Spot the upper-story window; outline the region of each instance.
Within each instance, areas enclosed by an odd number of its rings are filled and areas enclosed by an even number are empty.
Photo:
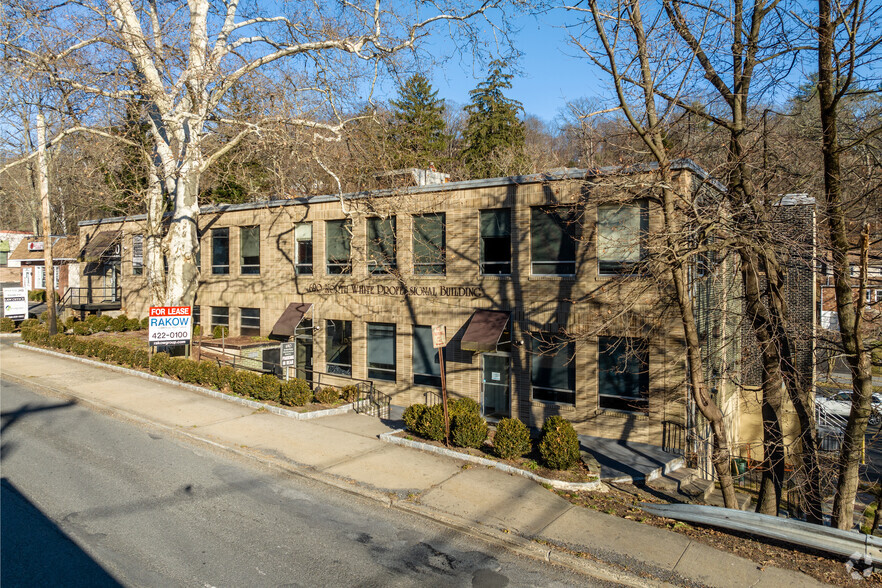
[[[445,249],[446,231],[445,213],[435,213],[416,216],[413,217],[413,263],[414,273],[418,275],[444,275],[446,271],[446,253]]]
[[[327,269],[328,274],[351,274],[351,246],[352,224],[348,218],[340,220],[326,221],[325,225],[326,239],[326,247]]]
[[[481,259],[480,265],[482,274],[511,275],[511,211],[508,207],[503,209],[484,210],[480,211]]]
[[[645,341],[640,339],[609,337],[598,337],[598,391],[600,408],[632,412],[648,412],[648,355],[645,349]]]
[[[217,275],[225,275],[230,273],[229,258],[229,228],[218,228],[211,230],[211,234],[212,250],[211,254],[212,264],[212,274]]]
[[[312,222],[296,223],[294,232],[295,246],[295,273],[299,275],[313,275],[313,251]]]
[[[602,274],[617,274],[631,272],[645,256],[645,237],[648,231],[648,204],[646,200],[640,200],[632,203],[603,205],[598,207],[597,244],[598,270]]]
[[[576,271],[576,244],[579,231],[578,221],[575,207],[532,207],[531,212],[531,259],[533,275],[574,275]]]
[[[394,216],[386,218],[371,217],[367,219],[368,268],[370,273],[375,274],[391,273],[396,267],[396,220]]]
[[[140,235],[133,235],[132,240],[132,275],[139,276],[143,274],[143,268],[144,236],[139,234]]]
[[[260,226],[247,226],[240,228],[240,273],[243,275],[256,275],[260,274]]]

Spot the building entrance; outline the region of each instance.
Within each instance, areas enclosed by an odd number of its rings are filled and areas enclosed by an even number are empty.
[[[489,420],[498,420],[510,416],[510,359],[509,355],[482,353],[482,384],[481,405],[483,417]]]

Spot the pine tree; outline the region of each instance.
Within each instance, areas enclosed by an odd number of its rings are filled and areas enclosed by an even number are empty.
[[[472,178],[492,177],[523,173],[527,171],[528,161],[524,152],[525,140],[525,125],[518,116],[523,109],[521,103],[505,96],[503,91],[512,87],[510,80],[514,77],[505,70],[506,64],[499,60],[493,60],[490,65],[489,77],[470,92],[471,102],[465,109],[469,116],[464,134],[465,147],[461,153],[462,158]]]
[[[413,74],[398,90],[399,99],[390,101],[393,108],[391,135],[392,143],[395,147],[394,165],[399,168],[414,167],[427,168],[434,163],[440,170],[443,166],[446,148],[451,138],[446,133],[446,124],[443,116],[444,110],[443,101],[438,98],[427,78],[420,74]]]

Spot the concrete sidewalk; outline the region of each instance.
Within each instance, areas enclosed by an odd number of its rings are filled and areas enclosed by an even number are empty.
[[[154,426],[160,426],[197,441],[211,444],[376,500],[386,505],[423,515],[530,556],[577,568],[601,579],[628,585],[693,584],[716,586],[822,586],[807,575],[755,563],[692,541],[683,535],[574,506],[534,482],[491,469],[465,466],[458,460],[383,443],[377,436],[391,429],[378,419],[352,413],[307,421],[291,419],[201,394],[172,382],[146,379],[129,370],[108,368],[50,352],[13,348],[8,340],[3,342],[0,367],[3,378],[36,386],[50,394],[73,398],[107,411]],[[548,545],[560,545],[588,556],[578,557]]]

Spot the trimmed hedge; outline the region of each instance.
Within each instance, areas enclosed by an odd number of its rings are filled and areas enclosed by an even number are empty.
[[[14,331],[15,326],[15,322],[11,318],[7,317],[2,317],[0,320],[0,332],[5,333],[10,333]]]
[[[352,403],[357,401],[359,394],[359,388],[355,385],[349,385],[343,386],[340,390],[340,396],[345,403]]]
[[[445,437],[445,425],[442,405],[438,404],[426,408],[420,417],[417,427],[417,433],[426,438],[437,441],[442,441]]]
[[[456,415],[452,420],[451,425],[451,437],[454,444],[460,447],[475,448],[480,448],[487,439],[489,431],[488,425],[484,419],[478,415],[471,412],[464,412]]]
[[[529,431],[526,425],[518,419],[510,418],[504,418],[497,423],[496,427],[496,431],[493,442],[494,452],[497,456],[503,459],[516,459],[528,453],[531,449],[531,441]]]
[[[552,469],[565,470],[574,466],[580,459],[580,447],[578,437],[571,423],[560,416],[550,416],[545,422],[542,429],[542,435],[539,447],[540,453],[547,466]]]
[[[314,394],[315,402],[323,404],[335,404],[340,398],[340,392],[335,388],[331,386],[327,386],[317,389]]]
[[[295,378],[288,381],[281,382],[280,387],[280,403],[287,406],[304,406],[312,402],[314,395],[309,383],[299,378]]]
[[[402,417],[406,427],[410,431],[416,434],[420,434],[418,428],[419,423],[423,413],[428,407],[424,404],[412,404],[405,409]]]

